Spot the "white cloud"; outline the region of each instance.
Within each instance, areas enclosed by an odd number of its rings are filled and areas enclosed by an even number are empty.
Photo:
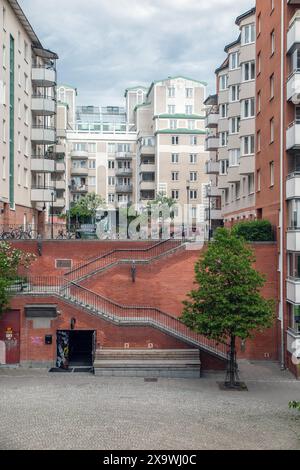
[[[239,33],[234,18],[253,6],[255,0],[208,0],[85,0],[49,0],[45,2],[38,0],[18,0],[45,47],[55,50],[60,56],[58,70],[59,82],[75,85],[78,89],[80,102],[86,104],[122,104],[124,89],[135,84],[149,85],[153,80],[180,74],[209,82],[209,91],[214,91],[215,78],[214,70],[225,58],[224,46],[236,38]]]

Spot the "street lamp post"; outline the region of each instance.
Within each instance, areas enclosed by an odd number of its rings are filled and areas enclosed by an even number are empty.
[[[208,186],[207,189],[207,197],[209,201],[208,211],[209,217],[208,237],[208,239],[210,242],[212,237],[211,222],[211,197],[212,199],[211,192],[211,186]]]
[[[54,237],[54,192],[52,192],[51,195],[51,238],[53,241]]]
[[[186,181],[187,197],[187,235],[189,235],[189,227],[190,209],[190,181],[188,180]]]

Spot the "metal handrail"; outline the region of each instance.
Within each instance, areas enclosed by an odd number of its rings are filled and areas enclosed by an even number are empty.
[[[21,280],[11,287],[10,291],[15,294],[45,294],[49,295],[53,294],[82,308],[84,308],[107,319],[119,323],[136,325],[145,324],[162,330],[174,336],[221,358],[226,360],[228,346],[215,340],[211,340],[191,330],[177,318],[154,307],[132,306],[125,306],[111,300],[73,282],[69,282],[62,278],[52,277],[31,277],[26,280]]]
[[[92,259],[87,262],[80,263],[76,266],[69,272],[65,273],[65,277],[70,277],[70,280],[77,280],[95,273],[95,272],[107,267],[108,265],[113,264],[123,259],[124,261],[124,254],[127,253],[131,255],[129,259],[136,260],[140,259],[145,260],[143,254],[149,252],[152,250],[158,250],[158,248],[164,246],[168,243],[177,246],[183,245],[181,240],[173,240],[169,239],[158,242],[149,247],[145,248],[132,248],[116,249],[108,252],[96,258]],[[162,253],[167,250],[159,252]],[[142,255],[141,257],[138,255]]]
[[[32,98],[43,99],[51,100],[52,101],[56,101],[55,97],[48,95],[44,95],[32,94]]]
[[[54,132],[55,128],[56,127],[46,125],[44,124],[40,125],[32,124],[32,128],[35,129],[40,129],[53,130]]]

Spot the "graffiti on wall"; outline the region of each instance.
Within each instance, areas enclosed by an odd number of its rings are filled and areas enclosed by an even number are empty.
[[[57,360],[56,367],[64,369],[68,369],[69,363],[69,332],[65,331],[58,331],[57,334]]]

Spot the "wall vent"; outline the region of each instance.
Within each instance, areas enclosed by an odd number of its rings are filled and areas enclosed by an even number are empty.
[[[72,267],[72,260],[68,259],[56,259],[55,261],[55,265],[56,269],[71,269]]]

